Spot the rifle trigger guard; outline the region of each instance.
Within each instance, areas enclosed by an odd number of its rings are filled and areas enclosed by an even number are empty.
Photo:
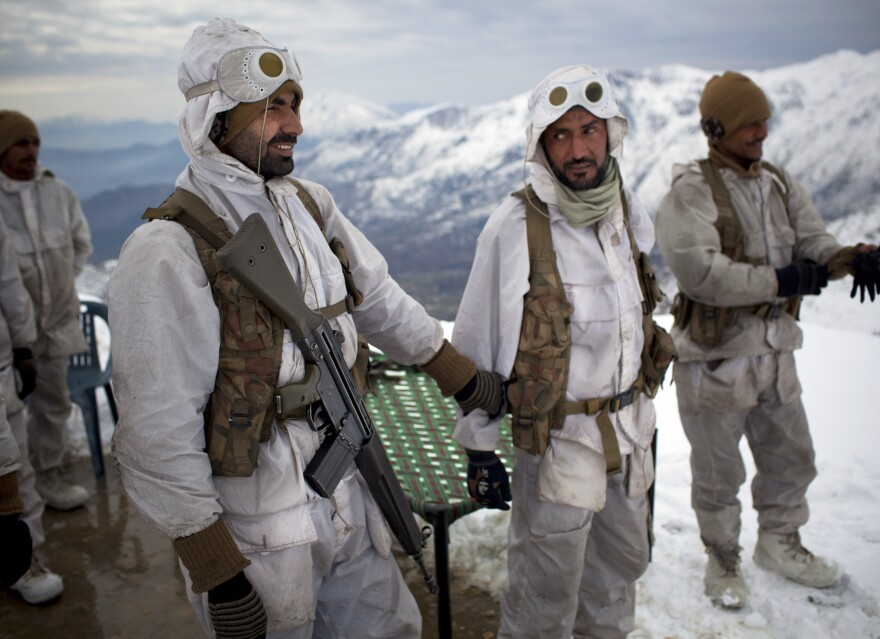
[[[428,541],[432,535],[433,532],[431,527],[426,525],[421,528],[421,547],[424,548],[426,547]]]
[[[321,435],[331,426],[331,422],[328,417],[321,402],[314,402],[307,407],[306,418],[311,429]]]

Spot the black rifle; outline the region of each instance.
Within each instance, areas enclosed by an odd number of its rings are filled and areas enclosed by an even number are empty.
[[[323,435],[322,444],[304,472],[305,479],[318,494],[326,498],[332,494],[351,462],[355,462],[395,536],[407,554],[415,560],[430,591],[435,595],[439,590],[436,581],[423,563],[422,552],[430,535],[430,527],[420,530],[401,486],[344,360],[340,346],[340,336],[322,314],[309,308],[288,269],[263,218],[258,214],[251,214],[239,230],[216,254],[224,269],[250,290],[274,313],[280,317],[291,332],[306,361],[306,380],[313,379],[319,400],[310,405],[308,418],[311,426]]]

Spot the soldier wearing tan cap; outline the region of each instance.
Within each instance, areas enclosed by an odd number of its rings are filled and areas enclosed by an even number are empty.
[[[5,395],[7,417],[22,455],[19,480],[24,509],[23,518],[29,527],[36,549],[45,541],[42,517],[45,504],[64,511],[83,505],[89,495],[84,487],[69,482],[61,471],[66,445],[66,424],[71,408],[67,383],[68,356],[86,349],[78,323],[79,303],[74,281],[91,251],[88,226],[73,191],[39,164],[40,137],[36,124],[21,112],[5,110],[0,111],[0,211],[4,282],[13,281],[8,269],[15,269],[21,296],[25,298],[26,306],[9,290],[4,298],[4,315],[28,311],[31,336],[18,329],[10,333],[14,367],[19,371],[20,388],[9,369],[3,371],[1,386]],[[39,604],[55,598],[63,592],[63,580],[45,567],[38,551],[28,571],[11,587],[30,603]],[[21,400],[28,394],[27,412]]]
[[[786,172],[762,160],[772,109],[764,91],[745,75],[729,71],[706,82],[700,101],[701,127],[709,142],[708,159],[674,167],[671,190],[661,202],[656,219],[658,245],[680,288],[673,309],[675,320],[673,334],[679,358],[674,369],[681,421],[691,445],[692,502],[708,556],[704,591],[717,606],[738,609],[747,603],[748,591],[740,563],[741,505],[736,495],[747,476],[738,445],[745,434],[755,461],[756,475],[752,483],[753,504],[758,513],[758,540],[753,559],[757,565],[799,583],[820,588],[837,584],[841,571],[835,563],[812,554],[802,545],[799,530],[808,521],[807,488],[815,477],[814,451],[795,367],[794,350],[802,345],[802,333],[797,321],[801,295],[818,295],[829,280],[854,274],[853,260],[877,247],[865,245],[844,248],[828,232],[805,187]]]

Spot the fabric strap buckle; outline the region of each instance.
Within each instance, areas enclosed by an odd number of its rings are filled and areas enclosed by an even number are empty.
[[[771,304],[767,312],[765,317],[768,319],[777,319],[783,314],[784,310],[784,306],[780,304]]]
[[[616,412],[632,404],[637,396],[638,390],[634,385],[628,390],[613,397],[609,402],[609,406],[610,412]]]

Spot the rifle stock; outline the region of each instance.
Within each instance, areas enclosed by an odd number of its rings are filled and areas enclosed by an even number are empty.
[[[310,369],[308,377],[314,377],[320,405],[312,404],[309,411],[309,424],[324,435],[322,445],[305,470],[304,477],[315,491],[324,497],[331,495],[352,461],[356,464],[390,527],[406,553],[415,560],[431,592],[438,593],[436,581],[424,565],[421,552],[429,534],[429,529],[420,531],[405,495],[343,357],[340,345],[340,337],[323,315],[309,308],[289,271],[265,221],[256,213],[248,217],[237,233],[216,254],[224,268],[285,322]]]

